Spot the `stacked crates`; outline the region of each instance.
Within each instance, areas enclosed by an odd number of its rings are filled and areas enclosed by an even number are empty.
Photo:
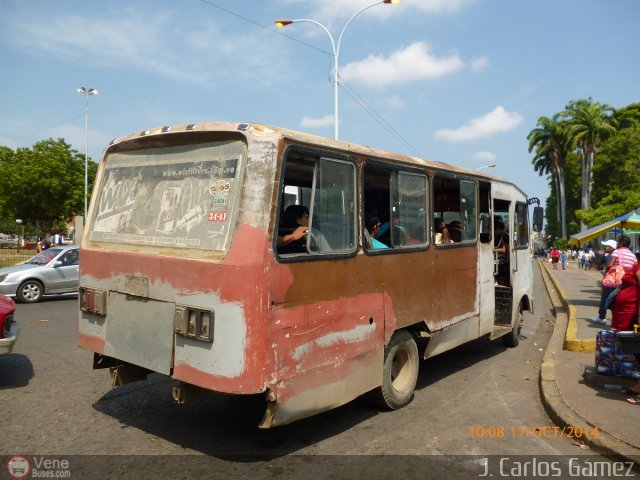
[[[640,368],[634,355],[623,353],[617,332],[613,331],[601,330],[596,334],[596,348],[595,363],[596,369],[599,374],[610,375],[640,379]]]

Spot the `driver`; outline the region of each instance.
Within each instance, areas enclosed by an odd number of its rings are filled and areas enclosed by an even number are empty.
[[[277,242],[278,253],[302,253],[306,252],[306,240],[309,228],[309,212],[306,206],[300,205],[290,205],[285,210],[282,219],[281,226],[278,231]]]

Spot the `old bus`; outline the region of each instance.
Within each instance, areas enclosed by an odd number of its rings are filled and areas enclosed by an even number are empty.
[[[266,406],[261,428],[277,426],[342,405],[366,393],[389,410],[402,407],[412,400],[421,361],[482,336],[501,337],[507,346],[517,346],[524,311],[532,311],[532,269],[529,253],[528,203],[526,195],[511,182],[476,171],[259,124],[208,123],[161,127],[114,140],[103,152],[81,248],[78,344],[94,353],[94,368],[109,368],[115,386],[158,372],[177,381],[173,395],[178,402],[201,390],[240,394],[264,393]],[[499,262],[493,230],[495,222],[504,222],[509,253]],[[285,221],[292,204],[300,206],[292,229]],[[287,235],[296,237],[296,248],[283,248]],[[506,265],[504,278],[497,277],[502,264]],[[440,241],[445,227],[451,240]]]

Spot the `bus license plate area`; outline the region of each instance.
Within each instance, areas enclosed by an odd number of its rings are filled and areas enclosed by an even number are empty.
[[[108,299],[108,312],[106,342],[104,354],[166,375],[170,374],[173,345],[173,324],[175,305],[171,303],[157,301],[116,292],[110,292]]]

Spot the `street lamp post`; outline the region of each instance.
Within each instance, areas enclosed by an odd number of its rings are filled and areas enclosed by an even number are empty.
[[[296,22],[307,22],[312,23],[322,28],[329,37],[332,47],[332,52],[334,59],[334,78],[333,82],[334,90],[334,139],[339,140],[339,120],[338,116],[339,112],[338,94],[339,80],[339,54],[343,35],[347,28],[356,17],[368,9],[381,4],[396,4],[401,0],[383,0],[367,6],[366,6],[355,13],[345,24],[341,31],[336,44],[332,35],[326,27],[318,21],[310,19],[279,19],[275,21],[276,27],[281,28]]]
[[[476,169],[476,171],[479,171],[486,168],[492,168],[496,167],[496,164],[494,163],[492,164],[490,164],[482,166]]]
[[[85,155],[84,178],[84,216],[86,219],[87,211],[88,185],[88,104],[88,100],[90,95],[97,95],[98,93],[97,89],[84,87],[80,87],[76,89],[77,93],[84,95],[85,99]]]
[[[22,241],[24,241],[24,229],[23,220],[19,218],[16,218],[15,220],[17,224],[21,226],[22,228]],[[21,240],[19,239],[18,238],[17,246],[17,250],[19,253]]]

